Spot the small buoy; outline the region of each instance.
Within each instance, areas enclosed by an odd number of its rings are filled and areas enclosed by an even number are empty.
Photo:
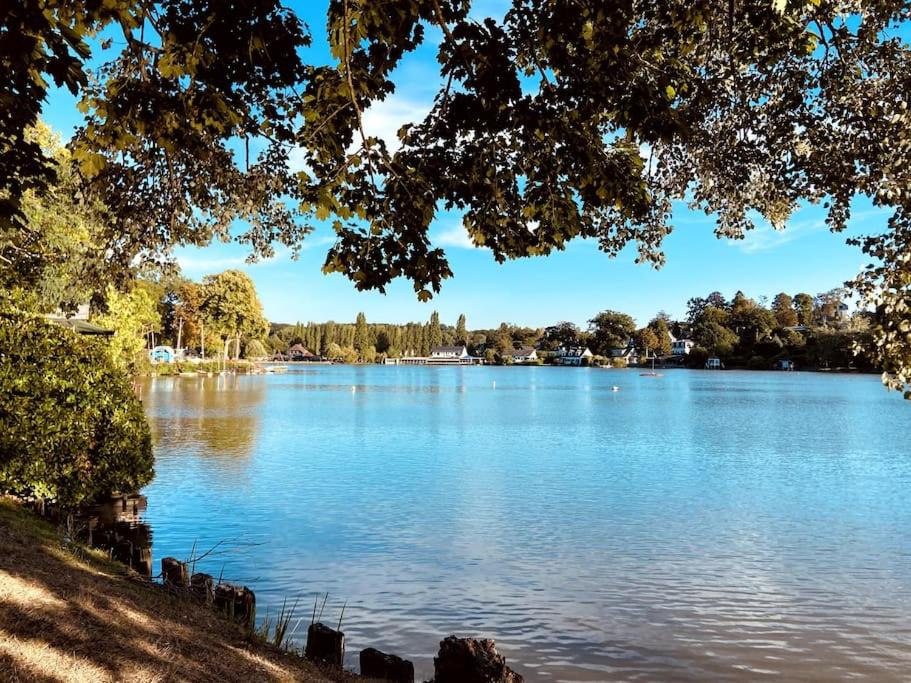
[[[492,386],[493,389],[496,389],[496,381],[493,381]]]
[[[351,388],[352,393],[356,392],[356,386],[354,385],[352,385]]]
[[[620,387],[616,385],[613,385],[611,388],[612,392],[618,392],[620,391]]]

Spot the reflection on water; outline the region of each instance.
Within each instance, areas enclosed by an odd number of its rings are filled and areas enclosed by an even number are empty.
[[[282,597],[329,592],[329,622],[347,599],[344,624],[353,661],[361,647],[373,646],[414,659],[418,677],[429,677],[438,640],[449,633],[493,637],[513,666],[530,680],[830,680],[851,677],[878,681],[907,679],[911,669],[911,589],[909,405],[883,390],[875,377],[805,374],[668,371],[663,379],[640,378],[635,371],[542,368],[322,367],[294,368],[284,375],[159,379],[144,386],[143,397],[156,434],[156,479],[146,490],[157,556],[186,557],[195,541],[202,549],[227,539],[237,551],[209,559],[199,570],[250,583],[261,611],[281,605]]]
[[[110,553],[111,557],[131,567],[142,575],[149,576],[153,574],[152,540],[151,529],[143,520],[147,510],[147,500],[145,496],[136,494],[115,495],[81,509],[79,516],[81,521],[78,526],[87,538],[83,539],[91,546],[102,549]]]
[[[152,421],[153,437],[159,449],[189,449],[201,455],[246,457],[252,453],[260,423],[260,406],[265,398],[266,386],[257,378],[241,375],[210,376],[191,377],[149,378],[141,386],[140,394],[149,411],[156,413],[160,410],[168,419],[166,430],[160,421]]]

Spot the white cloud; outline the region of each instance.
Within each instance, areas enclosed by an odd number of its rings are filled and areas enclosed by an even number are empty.
[[[228,269],[266,266],[290,259],[290,250],[284,247],[277,247],[273,256],[261,259],[253,263],[247,263],[245,254],[240,254],[228,256],[206,256],[207,251],[215,251],[219,247],[214,246],[197,251],[199,255],[181,254],[175,258],[182,271],[210,273]]]
[[[336,239],[334,235],[323,235],[319,236],[311,235],[304,240],[301,246],[301,251],[305,251],[311,249],[330,245],[334,243]]]
[[[291,172],[296,173],[303,171],[309,175],[313,174],[306,160],[306,153],[302,147],[294,147],[289,151],[288,167]]]
[[[784,229],[778,230],[767,223],[747,232],[744,240],[730,240],[729,244],[737,247],[747,254],[770,251],[814,233],[828,230],[824,216],[819,218],[791,221]],[[866,227],[864,223],[881,222],[883,226],[889,213],[888,209],[877,208],[860,211],[852,215],[848,222],[848,227]]]
[[[463,248],[477,248],[462,224],[458,223],[432,235],[431,239],[435,246]]]
[[[767,223],[747,232],[743,240],[730,240],[728,243],[739,248],[743,252],[750,254],[772,250],[794,241],[814,232],[825,230],[826,226],[824,219],[820,219],[799,221],[791,223],[783,229],[776,229]]]
[[[406,123],[419,123],[426,117],[432,106],[432,99],[426,102],[397,95],[392,95],[381,101],[376,102],[362,113],[362,121],[366,137],[377,137],[383,139],[390,154],[396,151],[402,146],[396,132]],[[289,154],[288,168],[293,172],[304,172],[313,175],[307,163],[305,151],[299,147],[294,147]],[[355,130],[354,139],[348,151],[353,151],[361,147],[360,132]]]
[[[175,258],[182,271],[199,272],[212,272],[241,267],[245,265],[245,261],[243,257],[215,257],[179,255]]]
[[[368,137],[377,137],[384,140],[390,153],[396,151],[401,145],[397,135],[398,130],[406,123],[419,123],[426,117],[432,106],[430,102],[423,102],[399,96],[393,95],[383,100],[375,103],[363,113],[363,125],[365,133]],[[359,146],[361,141],[357,140],[354,146]]]

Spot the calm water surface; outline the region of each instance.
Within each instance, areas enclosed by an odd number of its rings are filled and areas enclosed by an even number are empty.
[[[343,604],[351,667],[362,647],[372,646],[414,659],[418,676],[430,677],[438,640],[450,633],[493,637],[513,667],[533,681],[909,680],[911,674],[911,404],[884,390],[876,377],[792,373],[669,371],[660,379],[641,378],[637,371],[546,368],[317,367],[292,369],[287,375],[151,379],[142,390],[156,439],[156,479],[146,490],[156,559],[230,541],[200,563],[203,571],[248,583],[257,593],[259,614],[301,594],[305,631],[316,592],[330,593],[323,620],[335,626]]]

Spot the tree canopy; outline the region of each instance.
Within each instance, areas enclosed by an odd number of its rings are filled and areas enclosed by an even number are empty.
[[[633,337],[636,331],[635,323],[630,315],[610,310],[606,310],[597,314],[589,323],[589,330],[591,334],[591,342],[595,352],[608,357],[612,349],[625,347]]]
[[[74,6],[26,0],[9,7],[0,25],[0,64],[8,75],[1,88],[6,114],[0,118],[0,205],[6,268],[18,269],[35,259],[16,232],[29,224],[21,203],[25,191],[50,187],[57,166],[23,131],[37,122],[49,80],[74,91],[87,118],[70,145],[82,193],[107,207],[98,242],[107,262],[127,270],[140,261],[160,262],[174,245],[228,237],[235,219],[246,219],[241,235],[254,256],[269,254],[276,242],[297,248],[309,230],[308,219],[331,220],[337,234],[323,270],[347,274],[359,289],[384,289],[394,278],[408,277],[420,299],[429,299],[452,274],[446,255],[429,240],[428,231],[440,208],[459,210],[473,243],[488,248],[497,260],[548,254],[578,236],[594,239],[610,256],[633,244],[639,261],[663,264],[662,242],[672,228],[674,201],[716,217],[716,234],[738,240],[755,225],[756,215],[781,228],[800,202],[824,202],[831,230],[845,229],[853,197],[861,195],[894,211],[883,232],[855,241],[872,260],[852,286],[877,307],[873,330],[882,360],[896,387],[911,381],[911,258],[911,171],[906,161],[911,145],[911,49],[900,36],[909,19],[909,3],[893,0],[643,0],[621,2],[512,0],[503,19],[473,20],[470,0],[330,0],[327,25],[332,63],[305,65],[300,54],[311,38],[298,17],[275,0],[244,0],[228,4],[210,0],[115,1]],[[395,91],[396,66],[425,39],[429,29],[439,35],[440,88],[428,115],[400,130],[397,149],[364,134],[363,112]],[[87,78],[89,57],[103,62],[94,79]],[[291,170],[292,149],[303,161],[303,170]],[[116,43],[91,36],[117,33]]]
[[[268,326],[253,282],[247,274],[238,270],[229,270],[204,278],[202,298],[200,307],[204,320],[224,341],[224,358],[227,359],[231,340],[235,341],[235,357],[240,357],[240,342],[242,338],[261,339],[268,333]]]

